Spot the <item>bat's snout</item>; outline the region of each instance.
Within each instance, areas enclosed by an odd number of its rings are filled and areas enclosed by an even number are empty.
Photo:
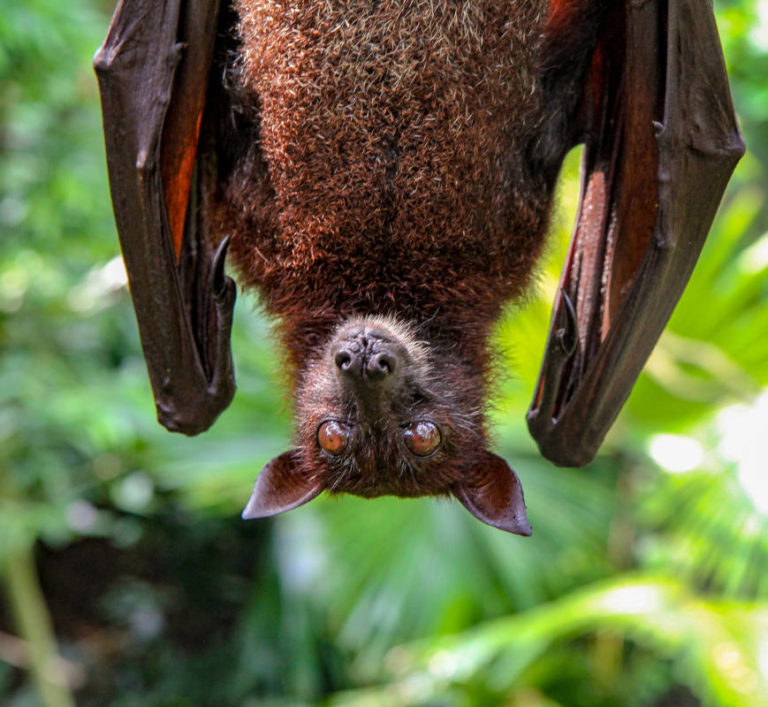
[[[400,362],[397,350],[397,346],[388,340],[368,332],[362,332],[351,339],[341,342],[335,347],[334,356],[334,362],[337,372],[344,378],[356,383],[366,382],[373,383],[379,383],[392,376],[399,367]]]

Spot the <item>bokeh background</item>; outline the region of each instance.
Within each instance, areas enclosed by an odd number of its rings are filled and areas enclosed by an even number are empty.
[[[578,154],[571,154],[560,185],[562,203],[535,296],[509,312],[497,330],[506,372],[494,403],[498,450],[512,462],[523,482],[535,535],[527,540],[484,527],[457,504],[446,501],[321,499],[273,521],[245,522],[238,518],[259,468],[290,442],[290,411],[279,381],[279,362],[255,300],[240,296],[233,339],[239,389],[234,403],[210,432],[194,440],[169,434],[157,425],[113,227],[91,55],[105,34],[112,3],[104,0],[2,0],[0,7],[0,583],[0,703],[14,707],[82,705],[505,705],[517,707],[768,705],[768,152],[768,0],[718,0],[716,7],[736,105],[750,151],[740,163],[690,285],[598,459],[582,471],[557,469],[539,457],[523,423],[548,328],[549,309],[577,197]]]

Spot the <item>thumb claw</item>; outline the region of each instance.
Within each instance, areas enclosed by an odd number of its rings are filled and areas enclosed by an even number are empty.
[[[578,338],[578,321],[573,302],[567,292],[563,288],[561,295],[564,306],[565,319],[564,326],[557,331],[558,341],[567,357],[571,357],[576,349]]]
[[[224,273],[227,252],[230,242],[230,236],[226,236],[219,244],[213,258],[209,281],[210,289],[214,297],[218,299],[225,293],[227,278]]]

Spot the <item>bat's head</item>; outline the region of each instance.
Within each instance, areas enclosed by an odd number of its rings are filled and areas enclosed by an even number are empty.
[[[389,317],[367,317],[350,320],[341,326],[306,369],[297,393],[297,446],[270,461],[261,472],[243,516],[247,518],[270,516],[302,505],[325,490],[371,497],[390,494],[400,496],[453,495],[482,522],[514,533],[529,535],[531,531],[526,515],[521,486],[518,478],[504,460],[487,450],[483,421],[481,382],[455,356],[450,347],[430,345],[418,339],[411,328]]]

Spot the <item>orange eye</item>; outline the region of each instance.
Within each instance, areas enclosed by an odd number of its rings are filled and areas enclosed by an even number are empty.
[[[337,456],[344,452],[348,445],[350,433],[348,427],[342,423],[334,420],[322,423],[318,429],[317,436],[318,442],[323,450],[332,455]]]
[[[412,424],[405,428],[404,432],[404,436],[406,444],[412,453],[418,456],[426,457],[433,453],[439,446],[441,442],[441,434],[439,428],[433,423],[426,421],[419,421]]]

